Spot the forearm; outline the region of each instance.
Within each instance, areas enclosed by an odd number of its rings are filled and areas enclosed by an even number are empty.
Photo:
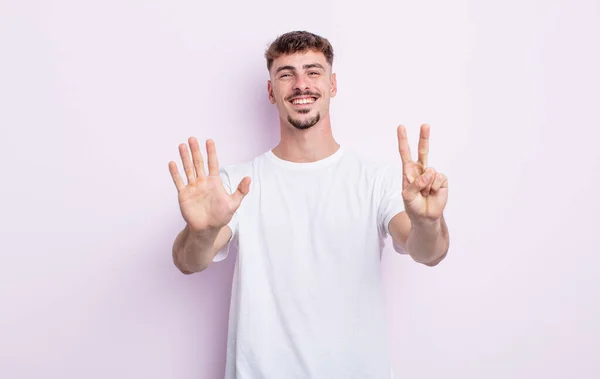
[[[443,217],[436,221],[429,223],[412,223],[410,232],[408,236],[406,247],[408,252],[415,261],[425,264],[429,266],[434,266],[444,258],[449,248],[449,235],[447,226]]]
[[[185,274],[189,274],[206,269],[214,257],[215,251],[215,241],[220,230],[210,230],[198,232],[193,231],[187,226],[179,233],[174,242],[173,247],[173,259],[174,263],[179,270]]]

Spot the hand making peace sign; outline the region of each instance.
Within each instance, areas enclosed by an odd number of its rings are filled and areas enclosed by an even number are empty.
[[[428,222],[440,219],[447,202],[448,192],[448,180],[444,174],[436,172],[435,169],[427,167],[427,159],[429,148],[429,141],[430,127],[426,124],[422,124],[420,131],[420,138],[418,146],[418,162],[412,160],[405,127],[400,125],[397,130],[399,150],[403,166],[403,173],[402,194],[406,211],[412,222]]]

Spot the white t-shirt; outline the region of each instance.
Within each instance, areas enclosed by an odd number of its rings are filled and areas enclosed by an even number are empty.
[[[225,379],[389,379],[391,374],[381,278],[380,259],[390,220],[403,209],[401,171],[386,165],[371,163],[340,147],[333,155],[315,162],[299,163],[282,160],[269,151],[244,164],[225,167],[221,172],[225,188],[231,193],[245,176],[251,176],[250,191],[229,224],[233,232],[231,240],[214,258],[215,263],[226,258],[231,244],[238,244],[238,254],[233,277]],[[394,245],[397,252],[404,253],[400,248]]]

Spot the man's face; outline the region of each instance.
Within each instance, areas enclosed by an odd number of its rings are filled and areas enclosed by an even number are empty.
[[[331,74],[331,68],[322,52],[309,51],[282,56],[274,60],[270,72],[270,79],[268,83],[269,98],[272,103],[277,105],[280,119],[285,120],[297,129],[308,129],[317,123],[324,117],[328,116],[329,110],[330,98],[334,97],[337,91],[335,74]]]

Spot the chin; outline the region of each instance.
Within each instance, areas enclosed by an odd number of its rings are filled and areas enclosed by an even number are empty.
[[[292,117],[291,115],[288,115],[287,120],[294,128],[301,130],[305,130],[310,128],[317,124],[321,119],[320,113],[317,112],[316,115],[310,115],[306,114],[299,118]]]

